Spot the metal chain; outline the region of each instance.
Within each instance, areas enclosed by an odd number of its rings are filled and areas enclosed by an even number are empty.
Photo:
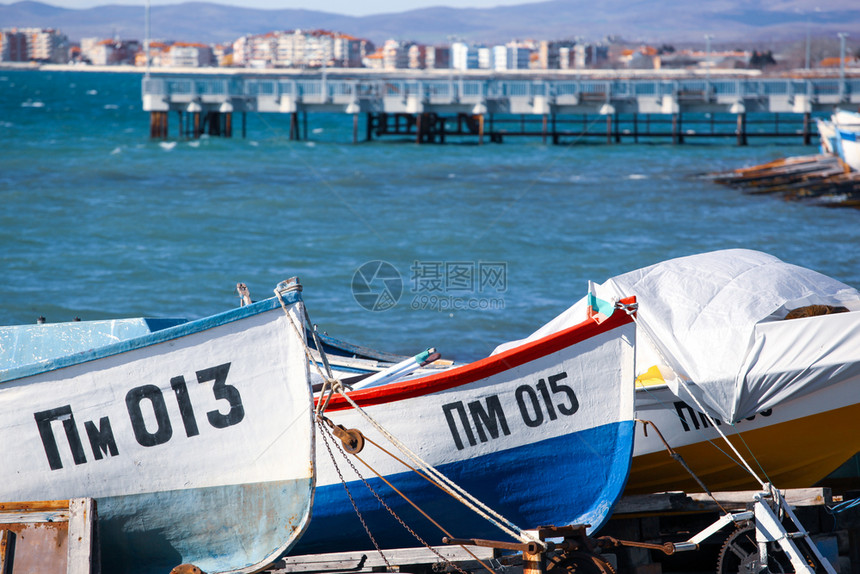
[[[372,543],[379,554],[385,563],[389,572],[392,571],[392,567],[388,560],[382,551],[366,523],[355,501],[352,496],[345,480],[337,463],[329,443],[329,429],[322,425],[318,425],[323,432],[321,432],[325,445],[336,471],[347,494],[355,512]],[[335,445],[342,451],[336,440]]]
[[[464,570],[446,558],[428,543],[409,526],[404,521],[382,498],[363,476],[355,466],[340,446],[339,441],[332,439],[343,457],[355,473],[382,506],[397,520],[400,525],[429,550],[448,565],[462,574],[467,574]],[[332,431],[324,425],[317,425],[324,430],[323,436],[328,449],[328,438],[325,436]],[[338,467],[335,463],[335,467],[345,487],[346,485]],[[353,500],[353,506],[358,513],[357,508]],[[367,527],[362,519],[362,523],[367,530]]]
[[[513,538],[525,543],[535,542],[543,547],[543,543],[482,502],[430,464],[424,460],[393,435],[353,400],[343,389],[335,386],[336,391],[384,437],[402,453],[426,473],[450,488],[460,502]]]

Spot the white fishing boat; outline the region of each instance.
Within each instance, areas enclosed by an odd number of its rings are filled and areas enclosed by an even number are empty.
[[[816,118],[816,123],[820,139],[820,145],[821,153],[825,154],[838,155],[838,135],[832,121],[819,118]]]
[[[860,416],[860,312],[860,295],[854,288],[810,270],[785,263],[769,255],[748,250],[728,250],[672,260],[616,277],[592,289],[597,296],[608,300],[634,293],[641,306],[637,317],[636,418],[653,421],[667,441],[712,490],[736,490],[759,488],[755,480],[716,441],[718,433],[704,412],[708,413],[747,455],[751,451],[769,480],[783,488],[812,487],[860,450],[857,422]],[[671,490],[701,490],[701,486],[669,454],[657,433],[640,425],[637,429],[633,462],[626,493],[646,493]],[[497,353],[569,327],[587,318],[588,300],[584,298],[528,338],[499,346]],[[348,376],[360,370],[363,356],[369,372],[379,368],[389,356],[355,346]],[[820,305],[819,312],[842,306],[851,312],[784,320],[791,309]],[[687,397],[678,382],[682,377],[701,393],[701,398]]]
[[[842,111],[837,111],[832,117],[832,122],[838,138],[838,153],[843,161],[854,171],[860,171],[860,113],[856,112]]]
[[[309,520],[315,478],[312,404],[304,342],[304,317],[298,284],[289,281],[279,285],[278,296],[190,323],[134,320],[0,327],[0,442],[3,446],[3,461],[0,465],[0,502],[92,497],[96,500],[103,572],[163,573],[180,564],[192,563],[206,572],[256,572],[290,548],[303,533]]]
[[[439,544],[443,536],[508,540],[522,535],[522,530],[545,525],[588,524],[593,532],[605,522],[624,489],[633,449],[633,316],[621,310],[601,324],[587,317],[571,326],[470,364],[451,367],[401,381],[333,396],[324,412],[332,423],[360,430],[368,439],[352,465],[332,446],[333,459],[320,453],[313,520],[293,554],[371,548],[374,541],[382,548]],[[492,521],[447,495],[412,469],[424,468],[394,448],[403,443],[423,464],[430,465],[493,511]],[[439,523],[442,529],[429,522],[421,510]]]

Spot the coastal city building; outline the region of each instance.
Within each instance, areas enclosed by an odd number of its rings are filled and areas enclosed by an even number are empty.
[[[244,35],[231,42],[213,45],[189,41],[163,40],[150,41],[148,59],[139,40],[97,37],[82,38],[79,44],[71,44],[65,34],[54,28],[12,27],[0,29],[0,62],[76,63],[103,66],[130,64],[145,66],[191,68],[214,67],[317,69],[329,67],[389,70],[414,69],[483,70],[497,72],[524,70],[582,70],[603,68],[652,70],[667,69],[708,70],[785,66],[789,58],[783,53],[774,54],[769,50],[750,50],[702,49],[704,45],[676,49],[669,44],[655,45],[627,43],[611,37],[598,42],[582,38],[555,40],[517,40],[491,45],[455,40],[448,45],[432,45],[390,38],[377,50],[371,41],[338,32],[316,29],[299,29]],[[819,68],[856,68],[860,63],[860,50],[846,53],[844,59],[820,56],[811,64]]]
[[[192,43],[176,42],[166,48],[162,65],[170,67],[205,67],[212,66],[215,62],[212,47],[208,45],[199,43]]]
[[[68,63],[70,45],[67,37],[58,30],[50,28],[7,28],[0,31],[0,61],[19,62],[25,62],[32,61],[50,63]]]
[[[360,67],[363,53],[371,47],[370,42],[347,35],[323,30],[274,31],[265,34],[247,35],[235,40],[232,47],[232,66],[261,68],[274,67],[305,68],[334,67]]]
[[[82,38],[80,43],[79,54],[71,59],[77,61],[103,66],[109,65],[135,64],[136,54],[142,49],[140,43],[135,40],[106,39],[94,38]]]
[[[26,37],[23,33],[13,29],[9,30],[0,30],[0,61],[9,62],[24,62],[29,60],[28,55]]]

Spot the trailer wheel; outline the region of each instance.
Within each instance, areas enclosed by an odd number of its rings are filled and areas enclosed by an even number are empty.
[[[611,564],[598,555],[586,552],[566,552],[548,558],[546,568],[547,574],[616,574],[615,570]]]
[[[763,570],[761,563],[754,525],[748,524],[737,529],[727,538],[720,551],[716,574],[757,574]],[[787,574],[794,573],[794,569],[788,557],[777,543],[769,542],[767,548],[768,558],[767,571],[771,574]],[[816,571],[816,565],[803,540],[794,540],[801,552],[814,571]]]

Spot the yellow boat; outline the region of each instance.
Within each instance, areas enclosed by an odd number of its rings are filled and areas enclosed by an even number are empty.
[[[759,476],[781,488],[811,487],[860,451],[860,294],[856,289],[811,270],[792,265],[764,253],[739,248],[674,259],[621,275],[589,288],[590,294],[527,339],[543,336],[592,314],[596,319],[612,311],[612,302],[633,295],[638,300],[636,342],[636,418],[653,422],[666,441],[649,425],[637,424],[633,464],[626,492],[630,494],[678,490],[699,491],[702,486],[666,451],[669,445],[710,490],[758,489],[760,483],[737,461],[739,453]],[[730,438],[737,454],[721,440],[715,424]]]

